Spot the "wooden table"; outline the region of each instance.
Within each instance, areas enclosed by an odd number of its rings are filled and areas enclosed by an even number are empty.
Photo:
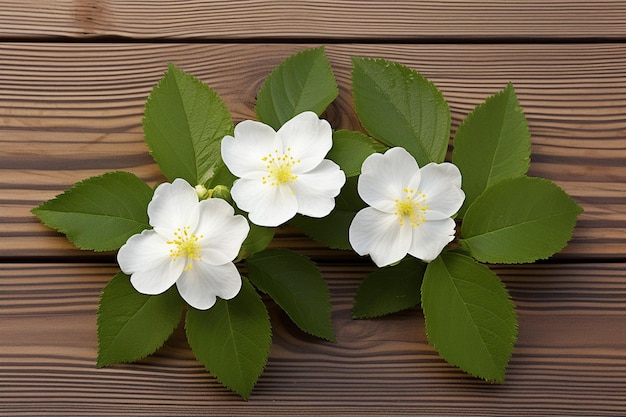
[[[626,415],[626,2],[601,0],[472,1],[468,0],[402,1],[311,0],[304,2],[277,0],[191,1],[0,0],[0,415],[86,414],[161,415],[607,415]],[[299,50],[324,43],[340,85],[340,96],[325,115],[335,127],[358,129],[349,87],[350,55],[378,57],[399,61],[423,73],[440,87],[453,110],[453,131],[471,108],[512,80],[529,121],[533,139],[531,175],[547,177],[562,186],[585,209],[569,246],[551,260],[535,265],[494,267],[511,292],[519,315],[519,337],[504,385],[488,385],[446,364],[425,341],[423,315],[416,309],[379,320],[351,321],[350,308],[357,286],[372,266],[354,255],[324,249],[293,230],[282,231],[277,245],[293,247],[318,262],[331,288],[338,343],[327,343],[302,335],[274,305],[269,304],[275,333],[269,362],[248,403],[221,387],[194,358],[180,329],[157,354],[138,363],[96,369],[96,312],[99,293],[116,270],[113,255],[77,251],[60,235],[42,226],[28,210],[85,178],[111,170],[130,170],[152,184],[163,180],[142,139],[141,121],[144,99],[171,61],[210,84],[224,98],[236,121],[254,118],[254,95],[266,75],[278,62]]]

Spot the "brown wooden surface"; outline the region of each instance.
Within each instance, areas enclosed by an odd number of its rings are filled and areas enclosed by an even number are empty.
[[[236,120],[254,118],[253,108],[256,91],[273,66],[289,55],[310,45],[274,44],[270,45],[102,44],[15,44],[0,44],[1,65],[7,69],[0,73],[0,111],[3,148],[0,155],[4,211],[1,220],[9,224],[0,232],[0,253],[6,257],[32,257],[66,255],[87,256],[91,253],[77,253],[64,238],[41,226],[29,212],[34,205],[61,192],[79,180],[113,169],[128,170],[153,183],[162,179],[142,140],[141,121],[144,100],[170,61],[193,73],[209,84],[224,97]],[[550,178],[569,192],[585,209],[572,242],[558,257],[623,258],[626,254],[626,139],[626,82],[626,45],[605,44],[541,45],[369,45],[331,45],[326,48],[342,88],[340,96],[326,114],[333,126],[358,129],[358,120],[351,107],[349,84],[351,55],[384,57],[399,61],[418,69],[442,89],[453,111],[453,130],[474,106],[512,81],[529,120],[533,141],[531,174]],[[17,168],[21,175],[11,175]]]
[[[88,414],[107,415],[436,415],[626,415],[626,44],[626,3],[619,1],[476,2],[472,1],[411,2],[329,1],[292,2],[255,0],[202,2],[92,1],[0,1],[0,415]],[[275,333],[270,361],[248,403],[224,389],[195,361],[180,329],[159,353],[139,363],[96,369],[96,312],[99,293],[115,271],[112,255],[77,251],[61,236],[38,223],[28,210],[86,177],[116,169],[132,171],[152,184],[163,180],[142,142],[141,122],[143,101],[170,61],[195,74],[221,94],[237,121],[253,117],[254,96],[265,76],[278,62],[298,50],[324,43],[340,85],[340,97],[325,114],[335,128],[358,128],[349,90],[350,55],[369,56],[398,60],[423,73],[442,89],[453,111],[453,131],[471,108],[512,80],[529,121],[533,140],[531,174],[557,181],[585,209],[569,247],[546,264],[494,268],[508,286],[519,311],[520,333],[504,386],[484,384],[445,364],[425,341],[422,315],[417,309],[379,320],[351,321],[350,306],[358,284],[372,267],[350,253],[326,250],[290,228],[282,231],[275,245],[292,247],[319,262],[331,288],[338,343],[325,343],[301,334],[275,305],[269,303]]]
[[[473,0],[395,0],[391,1],[333,0],[310,0],[306,1],[280,0],[193,0],[189,1],[59,0],[6,0],[0,3],[0,37],[7,39],[51,39],[62,37],[77,39],[92,39],[100,37],[117,37],[133,39],[290,39],[297,38],[349,40],[394,39],[421,40],[458,39],[596,39],[600,38],[623,39],[626,35],[626,4],[619,0],[526,0],[522,1],[494,0],[480,2]]]
[[[626,279],[625,264],[561,264],[495,268],[516,300],[520,327],[519,339],[504,386],[480,382],[445,364],[425,341],[423,317],[416,309],[379,320],[350,320],[350,308],[358,283],[371,267],[351,263],[321,266],[331,288],[338,343],[319,342],[301,333],[275,305],[269,304],[274,330],[274,341],[268,366],[247,403],[222,388],[193,357],[181,330],[155,355],[138,363],[95,370],[96,341],[95,314],[99,292],[116,269],[108,265],[44,264],[3,264],[0,273],[2,281],[0,339],[3,408],[7,414],[52,412],[63,414],[143,414],[310,415],[320,410],[329,415],[485,415],[623,415],[626,384]]]

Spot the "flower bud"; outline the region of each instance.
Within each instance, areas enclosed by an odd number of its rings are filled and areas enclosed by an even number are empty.
[[[217,185],[217,186],[208,191],[210,199],[211,198],[220,198],[229,202],[232,202],[230,190],[229,188],[223,185]]]
[[[195,191],[201,201],[202,200],[210,197],[209,190],[207,190],[205,186],[201,184],[199,184],[194,187]]]

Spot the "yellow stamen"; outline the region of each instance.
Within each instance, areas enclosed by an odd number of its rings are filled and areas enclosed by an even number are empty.
[[[174,233],[174,238],[166,243],[174,246],[174,248],[170,249],[170,257],[175,260],[182,256],[186,258],[186,265],[184,270],[189,270],[193,268],[193,260],[201,260],[201,249],[198,243],[199,239],[203,238],[203,234],[199,236],[190,232],[190,226],[186,226],[183,228],[179,228]]]
[[[266,164],[265,166],[268,171],[268,175],[262,177],[262,184],[269,184],[273,186],[279,186],[288,183],[294,182],[298,177],[291,172],[294,165],[300,162],[300,160],[295,160],[290,154],[291,148],[287,148],[287,152],[281,155],[277,149],[262,158],[262,161]]]
[[[425,218],[424,215],[428,208],[426,204],[426,195],[420,191],[404,188],[403,191],[405,195],[405,198],[401,200],[397,199],[395,200],[396,210],[394,213],[398,218],[400,225],[404,227],[404,223],[407,218],[410,223],[411,227],[419,226],[425,222]]]

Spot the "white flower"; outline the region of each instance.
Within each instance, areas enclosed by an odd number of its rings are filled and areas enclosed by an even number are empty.
[[[242,285],[238,270],[232,263],[249,231],[249,225],[243,216],[234,214],[233,208],[225,201],[217,198],[200,201],[195,189],[183,179],[175,179],[173,183],[164,183],[158,186],[148,207],[149,222],[153,228],[131,237],[120,249],[117,258],[123,272],[130,275],[131,284],[141,293],[152,295],[163,293],[175,283],[183,299],[194,308],[205,310],[213,306],[217,296],[223,299],[231,299],[237,295]]]
[[[396,147],[388,150],[385,154],[372,154],[364,161],[358,183],[358,192],[362,199],[370,206],[359,211],[352,222],[349,231],[349,240],[354,250],[360,255],[369,254],[378,267],[382,267],[402,260],[407,253],[426,262],[434,260],[454,237],[455,223],[451,217],[460,209],[465,197],[464,193],[461,189],[461,174],[457,167],[450,163],[430,163],[420,169],[414,158],[405,149]]]
[[[241,122],[235,127],[234,136],[224,136],[221,147],[222,159],[231,172],[239,178],[235,181],[231,190],[232,197],[240,209],[248,212],[250,221],[261,226],[277,226],[286,222],[298,213],[312,217],[323,217],[329,214],[334,207],[334,201],[345,181],[345,176],[337,164],[324,158],[332,146],[332,131],[328,122],[318,118],[314,112],[303,112],[286,122],[277,132],[269,126],[259,122],[249,120]]]

